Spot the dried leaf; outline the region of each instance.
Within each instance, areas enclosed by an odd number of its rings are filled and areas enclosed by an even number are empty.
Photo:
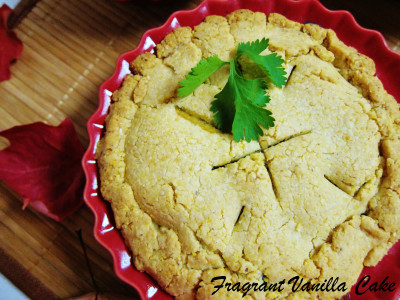
[[[16,127],[0,132],[0,136],[9,140],[10,146],[0,152],[0,178],[19,194],[24,200],[24,208],[29,204],[38,211],[58,221],[73,213],[82,203],[82,198],[85,179],[81,164],[84,148],[78,138],[72,123],[69,119],[65,119],[57,128],[40,122]]]
[[[10,66],[14,61],[20,57],[23,47],[23,45],[16,35],[13,30],[8,29],[7,25],[7,21],[12,11],[6,4],[3,4],[0,9],[0,82],[11,78]]]

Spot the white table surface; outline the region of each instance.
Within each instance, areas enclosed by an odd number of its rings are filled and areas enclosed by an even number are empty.
[[[30,299],[17,288],[5,277],[1,274],[0,275],[0,298],[6,300],[28,300]]]
[[[21,1],[19,0],[0,0],[0,8],[3,4],[7,4],[11,9],[12,7],[12,9],[16,7],[16,5]]]

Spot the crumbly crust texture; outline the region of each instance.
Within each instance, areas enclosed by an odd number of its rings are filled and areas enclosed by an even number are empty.
[[[242,294],[222,289],[212,296],[216,283],[210,281],[217,276],[226,276],[226,282],[276,282],[298,276],[315,284],[336,276],[349,288],[355,283],[363,267],[376,265],[398,239],[400,232],[400,118],[399,107],[394,98],[387,93],[377,78],[373,61],[340,41],[333,31],[313,24],[299,24],[277,14],[266,15],[239,9],[225,17],[211,15],[193,29],[186,27],[175,29],[157,47],[155,53],[143,53],[131,64],[132,74],[127,76],[121,88],[113,93],[113,102],[106,120],[106,133],[98,144],[97,155],[103,197],[111,203],[116,223],[132,252],[135,266],[155,278],[166,291],[179,299],[242,299]],[[176,97],[179,82],[202,58],[217,55],[225,61],[235,56],[237,43],[264,38],[271,40],[268,52],[276,52],[284,58],[289,80],[283,89],[272,87],[268,92],[272,100],[267,105],[276,120],[276,126],[265,131],[259,141],[235,143],[231,134],[222,133],[213,126],[210,103],[227,82],[228,68],[222,68],[189,96],[182,99]],[[249,292],[243,299],[325,299],[340,298],[344,292],[292,292],[288,287],[282,292]]]

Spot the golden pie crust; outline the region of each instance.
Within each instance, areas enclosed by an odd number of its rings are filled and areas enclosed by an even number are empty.
[[[355,283],[363,267],[376,265],[398,239],[400,231],[400,128],[399,106],[393,97],[387,93],[377,78],[373,61],[340,41],[332,30],[312,24],[298,24],[278,14],[267,15],[240,9],[224,17],[211,15],[193,29],[187,27],[179,28],[166,36],[153,53],[143,53],[131,63],[132,74],[126,77],[121,88],[113,93],[113,102],[106,120],[106,131],[97,148],[102,196],[111,203],[116,222],[133,254],[133,260],[137,269],[149,273],[169,293],[179,299],[285,299],[341,298],[345,291],[292,292],[288,286],[281,292],[250,292],[243,298],[241,293],[221,289],[212,296],[216,283],[210,281],[217,276],[226,276],[226,282],[276,282],[298,276],[314,283],[337,277],[349,288]],[[271,100],[267,105],[276,120],[274,128],[267,129],[258,141],[235,143],[231,134],[223,133],[213,126],[210,103],[227,82],[228,68],[222,68],[186,98],[181,99],[176,96],[180,81],[203,58],[216,55],[223,60],[234,58],[238,42],[254,41],[266,37],[270,42],[268,51],[276,52],[284,58],[289,80],[283,88],[272,87],[268,90]]]

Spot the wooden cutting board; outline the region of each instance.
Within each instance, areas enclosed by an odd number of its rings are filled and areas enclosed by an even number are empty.
[[[167,3],[121,2],[110,0],[39,0],[34,7],[16,26],[15,31],[24,44],[23,55],[12,68],[12,80],[0,83],[0,131],[16,125],[42,121],[57,126],[66,116],[72,120],[84,145],[89,144],[85,124],[98,105],[98,86],[114,72],[115,62],[120,53],[135,48],[145,30],[162,25],[171,13],[177,10],[194,8],[201,0],[181,1],[171,1]],[[89,272],[76,231],[81,230],[96,283],[100,291],[129,295],[138,300],[137,293],[114,275],[111,257],[93,238],[92,231],[94,218],[86,206],[60,224],[28,209],[21,211],[22,201],[4,183],[0,183],[0,271],[4,274],[32,299],[52,299],[73,297],[94,291]],[[351,11],[362,26],[381,31],[392,49],[400,53],[400,3],[395,0],[380,1],[377,8],[377,0],[327,0],[321,2],[330,9],[345,9]],[[0,150],[8,143],[0,139]]]

